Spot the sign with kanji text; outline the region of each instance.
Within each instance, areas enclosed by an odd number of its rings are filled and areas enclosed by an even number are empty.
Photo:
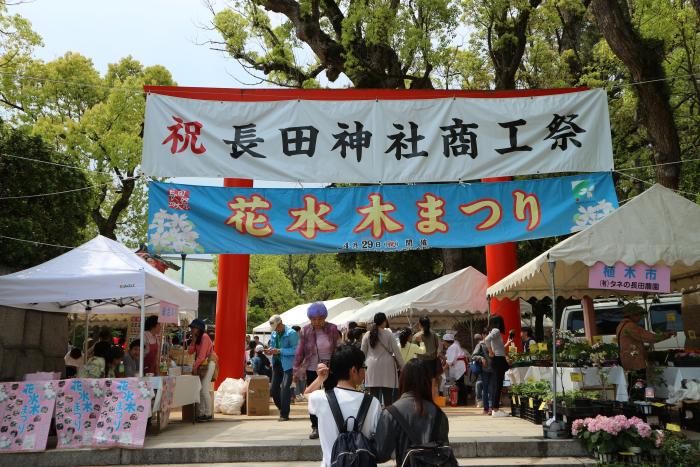
[[[158,253],[188,253],[281,254],[335,252],[398,251],[434,248],[461,248],[562,235],[581,230],[612,212],[618,205],[610,173],[598,173],[570,177],[493,183],[392,185],[297,189],[259,188],[239,188],[181,185],[153,182],[149,184],[149,249]],[[172,190],[187,192],[188,210],[173,208],[168,204]]]
[[[178,305],[173,304],[165,301],[160,301],[159,310],[159,323],[179,324],[178,319]]]
[[[641,263],[632,266],[619,262],[611,266],[606,265],[602,262],[598,262],[589,268],[589,288],[627,291],[639,293],[639,292],[654,293],[666,293],[670,292],[670,267],[663,265],[655,265],[651,266]]]
[[[613,170],[612,146],[606,92],[602,89],[517,90],[496,92],[425,90],[339,90],[209,89],[147,86],[142,168],[144,173],[158,177],[186,176],[207,177],[226,177],[295,182],[394,183],[436,182],[470,180],[499,176],[570,172],[600,172]],[[190,202],[185,194],[175,187],[169,194],[169,204],[176,209],[187,210]]]

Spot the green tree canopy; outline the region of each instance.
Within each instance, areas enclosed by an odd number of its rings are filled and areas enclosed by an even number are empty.
[[[95,202],[95,191],[82,189],[90,184],[89,176],[85,172],[58,165],[63,159],[60,154],[50,148],[40,137],[31,135],[25,130],[12,128],[0,121],[0,210],[0,235],[49,244],[71,246],[81,244],[94,233],[88,228],[90,213]],[[23,269],[40,263],[64,253],[66,249],[0,238],[0,263],[12,269]],[[50,196],[24,197],[35,195],[56,192],[66,193]],[[47,163],[30,161],[25,158],[43,161]]]

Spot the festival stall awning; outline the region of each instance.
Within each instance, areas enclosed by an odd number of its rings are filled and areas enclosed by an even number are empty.
[[[556,245],[492,286],[488,288],[488,296],[513,298],[546,297],[551,296],[549,261],[555,261],[555,280],[557,293],[566,296],[600,295],[602,290],[589,288],[589,266],[601,261],[610,267],[618,261],[630,265],[641,263],[649,265],[664,264],[671,267],[671,289],[676,290],[695,288],[700,282],[700,206],[664,187],[657,184],[593,225]]]
[[[323,301],[328,311],[328,320],[332,322],[333,318],[344,312],[351,310],[355,310],[362,307],[362,303],[351,297],[344,297],[338,299]],[[307,312],[310,303],[306,303],[295,306],[280,315],[285,325],[291,326],[296,325],[303,326],[309,323]],[[271,329],[268,322],[264,322],[253,329],[253,333],[270,333]]]
[[[182,310],[197,310],[198,292],[174,281],[151,266],[124,245],[99,235],[88,242],[42,264],[16,273],[0,276],[0,305],[36,309],[53,312],[84,313],[88,305],[91,313],[139,313],[142,296],[145,296],[146,307],[152,306],[156,309],[161,300],[177,305]]]
[[[351,320],[361,323],[371,322],[375,314],[379,312],[385,313],[388,317],[411,314],[417,317],[422,314],[433,315],[473,315],[488,312],[488,304],[486,296],[487,279],[485,275],[470,266],[421,285],[402,293],[371,303],[356,311]]]

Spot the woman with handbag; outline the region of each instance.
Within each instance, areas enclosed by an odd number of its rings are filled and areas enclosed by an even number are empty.
[[[215,378],[215,374],[217,363],[217,358],[213,348],[213,344],[210,337],[205,331],[206,327],[204,322],[200,319],[195,319],[189,324],[192,334],[192,341],[188,348],[188,354],[195,354],[195,359],[192,370],[192,374],[200,377],[201,382],[200,399],[198,406],[198,415],[196,420],[200,422],[212,420],[213,416],[213,402],[210,396],[210,391],[211,381]]]
[[[401,396],[393,405],[381,413],[377,427],[375,437],[378,450],[377,462],[387,462],[395,452],[397,466],[408,467],[426,466],[457,467],[457,462],[448,442],[449,425],[447,417],[441,409],[432,402],[432,379],[425,369],[424,363],[417,359],[412,359],[404,365],[401,372],[399,390]]]
[[[398,372],[404,364],[399,347],[391,331],[387,329],[389,325],[386,315],[380,312],[375,315],[370,331],[363,336],[361,350],[365,353],[367,370],[365,380],[365,386],[373,396],[380,400],[385,407],[391,405],[395,399],[395,395],[399,383]]]

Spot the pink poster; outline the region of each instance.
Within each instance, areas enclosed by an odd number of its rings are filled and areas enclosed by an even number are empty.
[[[56,427],[58,438],[58,448],[103,447],[119,446],[139,449],[143,445],[153,392],[147,382],[140,381],[136,378],[121,378],[119,379],[81,379],[63,380],[59,382],[56,405]]]
[[[169,377],[163,377],[162,392],[160,404],[159,417],[161,431],[167,426],[172,405],[174,392],[176,383],[176,377],[167,376]]]
[[[179,308],[178,305],[174,304],[164,301],[160,301],[159,312],[159,322],[164,323],[179,324],[178,317],[178,312]]]
[[[45,381],[43,382],[22,382],[0,383],[0,451],[41,451],[46,449],[47,439],[56,400],[56,381]]]
[[[598,289],[618,290],[634,292],[661,293],[665,293],[670,292],[670,267],[662,265],[649,266],[642,263],[630,266],[618,261],[614,266],[608,266],[601,262],[598,262],[589,268],[589,288]]]

